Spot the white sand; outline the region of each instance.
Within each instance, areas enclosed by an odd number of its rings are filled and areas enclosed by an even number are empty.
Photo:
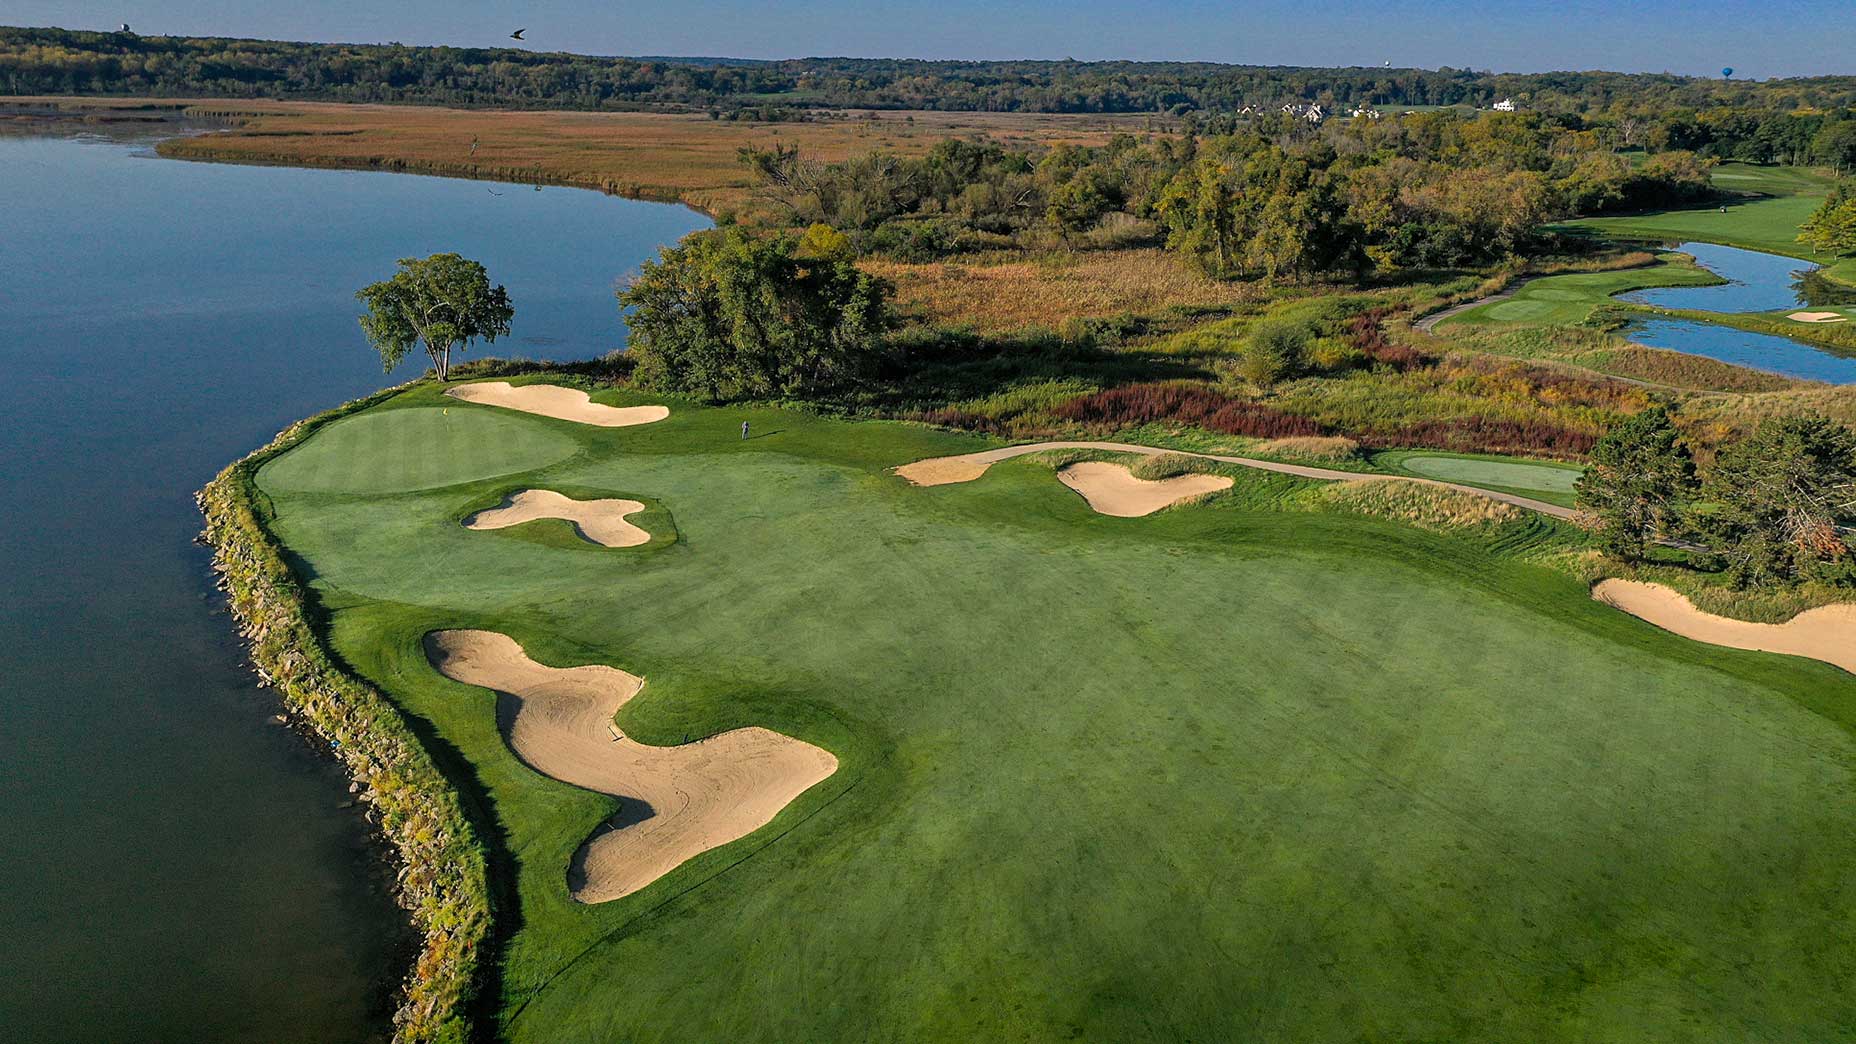
[[[1069,465],[1058,472],[1059,480],[1080,494],[1092,509],[1102,514],[1120,517],[1138,517],[1152,514],[1171,505],[1231,487],[1234,481],[1226,476],[1202,474],[1185,474],[1160,480],[1145,480],[1134,476],[1129,468],[1120,464],[1089,461]]]
[[[581,390],[548,384],[530,384],[517,387],[503,380],[459,385],[446,391],[446,395],[463,401],[497,406],[554,418],[603,427],[624,427],[661,421],[669,416],[669,409],[661,405],[614,407],[592,403],[589,394]]]
[[[1378,479],[1415,483],[1469,493],[1566,520],[1575,516],[1573,509],[1530,498],[1439,480],[1402,476],[1388,476],[1277,462],[1237,456],[1187,452],[1125,443],[1096,441],[1052,441],[1017,445],[960,455],[925,459],[896,467],[893,472],[915,485],[927,487],[973,481],[983,476],[993,463],[1045,450],[1084,449],[1152,456],[1174,454],[1318,480],[1351,482]]]
[[[1790,314],[1786,317],[1792,320],[1807,323],[1833,323],[1846,321],[1846,317],[1836,312],[1806,311],[1799,311]]]
[[[642,545],[651,539],[650,533],[626,520],[625,516],[644,510],[647,505],[630,499],[605,499],[578,501],[551,490],[523,489],[509,496],[500,507],[478,512],[463,521],[464,527],[475,530],[494,530],[545,518],[565,519],[573,523],[583,539],[609,547],[620,548]]]
[[[1593,588],[1593,597],[1664,629],[1695,640],[1740,649],[1771,652],[1814,658],[1856,674],[1856,604],[1831,605],[1808,610],[1781,624],[1765,624],[1735,620],[1701,611],[1685,596],[1663,585],[1614,578],[1603,580]]]
[[[625,737],[612,722],[613,715],[642,689],[642,678],[606,665],[554,668],[531,660],[516,641],[503,634],[477,630],[448,630],[428,634],[424,647],[433,667],[450,679],[499,692],[498,719],[509,746],[525,764],[559,781],[620,798],[620,811],[581,846],[568,869],[568,890],[583,903],[607,902],[636,892],[696,855],[738,839],[766,824],[793,800],[837,770],[837,758],[822,748],[763,728],[740,728],[676,747],[647,746]]]

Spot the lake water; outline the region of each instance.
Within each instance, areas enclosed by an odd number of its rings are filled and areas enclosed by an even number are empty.
[[[396,258],[452,249],[484,262],[517,305],[514,334],[494,351],[554,358],[589,358],[623,344],[611,284],[641,259],[708,221],[685,208],[620,200],[589,192],[388,174],[188,163],[154,158],[144,142],[0,136],[0,494],[0,694],[8,720],[0,735],[0,882],[0,1037],[10,1041],[338,1041],[383,1039],[410,942],[340,773],[297,735],[270,722],[276,698],[255,686],[213,584],[191,496],[215,471],[298,418],[416,373],[383,374],[356,327],[355,288],[391,274]]]
[[[1798,259],[1706,243],[1683,243],[1676,247],[1730,282],[1716,286],[1651,288],[1622,294],[1621,299],[1660,307],[1728,312],[1771,312],[1803,307],[1832,307],[1849,303],[1853,292],[1823,279],[1813,264]],[[1783,337],[1682,319],[1647,318],[1634,321],[1622,332],[1636,343],[1706,356],[1783,375],[1833,383],[1856,383],[1856,354],[1847,354]]]
[[[1620,295],[1624,300],[1672,309],[1695,309],[1724,312],[1775,311],[1812,303],[1804,284],[1804,275],[1820,267],[1800,259],[1706,243],[1681,243],[1673,249],[1694,256],[1697,263],[1729,281],[1715,286],[1649,288]]]

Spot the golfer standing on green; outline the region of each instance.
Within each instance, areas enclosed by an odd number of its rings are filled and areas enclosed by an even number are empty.
[[[749,436],[749,422],[744,420],[741,427],[741,436],[742,440],[747,440]]]

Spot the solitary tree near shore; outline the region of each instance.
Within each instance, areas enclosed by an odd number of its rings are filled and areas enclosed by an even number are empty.
[[[378,351],[385,371],[391,371],[415,345],[424,347],[441,381],[448,380],[452,350],[463,350],[479,337],[489,343],[508,333],[514,312],[504,286],[492,286],[483,265],[452,252],[398,260],[399,270],[392,278],[363,287],[356,295],[369,309],[358,320],[372,346]]]

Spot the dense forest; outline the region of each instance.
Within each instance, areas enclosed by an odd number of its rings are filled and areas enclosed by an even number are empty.
[[[1709,161],[1688,150],[1666,150],[1638,161],[1617,153],[1601,134],[1568,128],[1539,114],[1442,111],[1386,119],[1333,121],[1321,126],[1271,113],[1228,135],[1119,137],[1099,148],[1067,146],[1032,154],[985,142],[945,141],[919,159],[876,152],[834,164],[811,162],[795,148],[743,149],[742,157],[766,187],[765,197],[788,224],[827,226],[846,236],[852,249],[915,261],[986,248],[1091,248],[1165,242],[1214,278],[1266,278],[1379,273],[1485,265],[1530,252],[1545,221],[1575,215],[1695,204],[1710,197]]]
[[[1595,72],[1496,74],[1460,69],[1293,68],[1170,62],[964,61],[822,58],[770,61],[614,58],[511,49],[303,43],[0,27],[0,88],[12,94],[82,94],[305,99],[578,109],[695,108],[725,112],[765,105],[1065,113],[1217,113],[1291,100],[1346,106],[1485,106],[1509,97],[1531,110],[1555,114],[1644,113],[1708,107],[1769,114],[1856,106],[1856,76],[1837,76],[1748,82],[1650,74]]]

